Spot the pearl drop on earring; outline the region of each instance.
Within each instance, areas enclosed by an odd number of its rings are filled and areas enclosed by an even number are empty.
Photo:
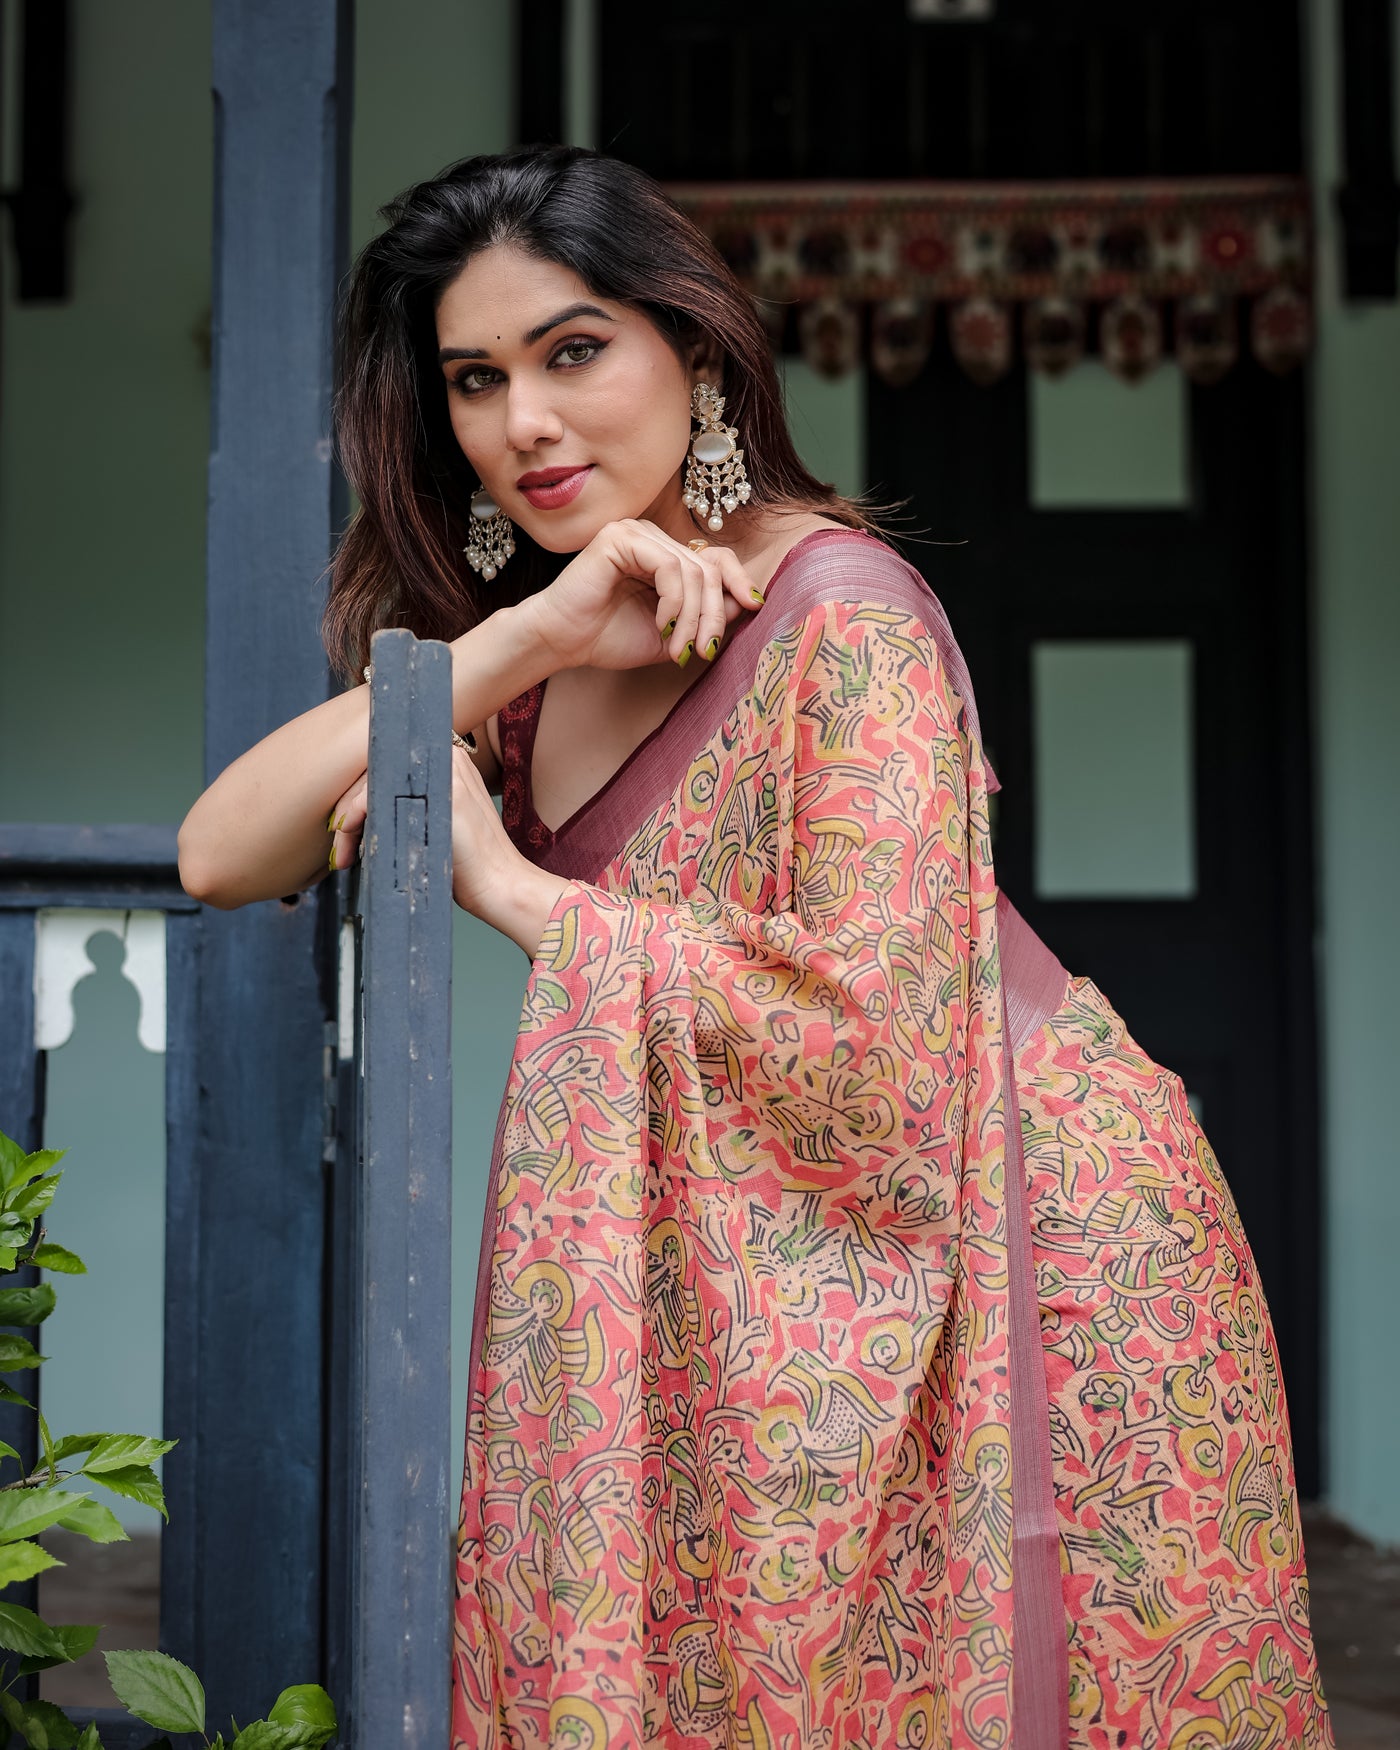
[[[514,553],[513,526],[484,486],[472,494],[470,509],[473,520],[471,538],[464,549],[469,565],[488,582],[495,579],[499,571]]]

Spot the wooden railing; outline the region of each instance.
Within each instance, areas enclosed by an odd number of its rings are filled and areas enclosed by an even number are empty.
[[[161,1647],[188,1660],[192,1593],[198,1561],[198,1510],[194,1489],[200,1385],[198,1331],[190,1310],[197,1293],[199,1239],[195,1136],[198,1122],[198,1092],[194,1062],[196,979],[200,919],[197,904],[181,890],[176,865],[176,834],[171,826],[0,824],[0,1126],[27,1150],[65,1139],[43,1137],[47,1051],[62,1042],[64,1029],[53,1025],[53,1013],[69,1004],[84,941],[102,929],[144,944],[141,1042],[165,1055],[166,1207],[163,1434],[181,1442],[163,1477],[172,1520],[161,1535]],[[96,1721],[107,1750],[131,1750],[150,1739],[150,1729],[111,1709],[73,1709],[70,1718]],[[37,1423],[30,1411],[0,1404],[0,1439],[17,1450],[28,1472],[37,1462]],[[6,1602],[37,1607],[36,1580],[6,1588]],[[42,1377],[32,1374],[10,1382],[42,1402]],[[20,1677],[15,1693],[37,1692],[37,1677]]]

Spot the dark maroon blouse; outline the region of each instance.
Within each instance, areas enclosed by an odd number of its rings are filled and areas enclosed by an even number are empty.
[[[534,860],[552,845],[556,835],[538,816],[534,808],[531,780],[532,758],[545,682],[540,682],[499,709],[497,720],[502,760],[502,821],[509,838],[522,853]]]

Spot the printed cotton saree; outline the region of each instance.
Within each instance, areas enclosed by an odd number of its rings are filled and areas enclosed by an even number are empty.
[[[919,575],[875,539],[834,530],[801,541],[713,665],[603,791],[531,854],[569,879],[533,962],[500,1123],[478,1285],[454,1654],[455,1745],[620,1750],[652,1744],[754,1750],[1028,1750],[1331,1745],[1313,1654],[1287,1420],[1268,1312],[1229,1191],[1177,1078],[1145,1057],[1095,986],[1067,975],[996,891],[987,828],[988,771],[967,675],[941,609]]]

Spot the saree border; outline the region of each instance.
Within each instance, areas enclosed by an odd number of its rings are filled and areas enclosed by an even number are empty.
[[[1049,1420],[1049,1392],[1040,1326],[1029,1197],[1015,1068],[1017,1052],[1064,1003],[1070,974],[999,889],[997,898],[998,942],[1003,1000],[1005,1153],[1011,1420],[1013,1577],[1012,1744],[1019,1750],[1067,1750],[1069,1739],[1068,1649]]]

